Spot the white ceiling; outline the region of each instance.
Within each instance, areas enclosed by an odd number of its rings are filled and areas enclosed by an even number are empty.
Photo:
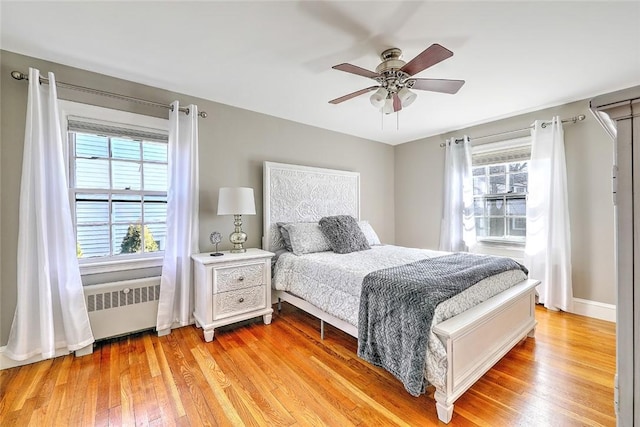
[[[640,84],[640,1],[498,2],[303,1],[165,2],[21,2],[1,1],[0,48],[282,118],[390,144],[397,144]],[[370,105],[367,94],[338,105],[327,104],[329,100],[375,84],[373,80],[331,69],[333,65],[346,62],[374,71],[382,49],[400,47],[407,61],[433,43],[439,43],[454,52],[454,56],[416,75],[423,78],[446,78],[467,80],[458,94],[452,95],[420,91],[415,103],[400,113],[397,131],[395,114],[383,117]]]

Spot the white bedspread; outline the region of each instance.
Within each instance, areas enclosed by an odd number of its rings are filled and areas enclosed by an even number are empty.
[[[337,254],[333,252],[322,252],[297,256],[291,253],[285,253],[280,256],[276,264],[272,283],[275,289],[286,291],[303,299],[324,311],[357,327],[361,285],[364,278],[370,272],[385,268],[401,265],[422,259],[445,255],[447,252],[384,245],[375,246],[368,250],[344,254]],[[526,275],[521,270],[513,270],[486,279],[439,305],[435,311],[432,326],[458,314],[526,279]],[[425,373],[428,382],[440,388],[444,387],[446,379],[446,349],[434,333],[430,332]]]

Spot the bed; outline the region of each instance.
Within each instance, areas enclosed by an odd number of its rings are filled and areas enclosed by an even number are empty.
[[[430,258],[439,259],[447,254],[441,252],[376,244],[375,238],[366,233],[372,249],[341,255],[322,250],[302,251],[296,255],[285,250],[278,223],[307,225],[317,223],[321,218],[334,215],[346,215],[360,219],[360,178],[358,173],[269,162],[264,162],[264,225],[263,248],[277,254],[274,270],[273,293],[274,300],[287,302],[319,318],[322,336],[325,322],[358,338],[360,294],[364,278],[372,272]],[[507,271],[482,280],[436,307],[430,329],[425,367],[423,375],[427,382],[435,387],[434,396],[439,419],[447,424],[452,418],[455,400],[521,340],[534,334],[536,322],[534,314],[535,288],[538,282],[527,278],[522,271]],[[363,231],[372,230],[365,222],[359,221]]]

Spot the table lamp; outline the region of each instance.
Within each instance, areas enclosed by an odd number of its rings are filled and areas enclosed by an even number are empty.
[[[252,188],[242,187],[222,187],[219,191],[217,215],[234,215],[234,222],[235,228],[234,232],[230,234],[229,238],[233,246],[230,252],[235,253],[243,253],[247,251],[243,246],[247,239],[247,235],[242,231],[242,215],[256,215],[255,206],[254,193]]]

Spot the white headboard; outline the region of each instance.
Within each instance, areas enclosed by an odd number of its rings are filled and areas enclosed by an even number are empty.
[[[360,173],[296,165],[268,162],[264,162],[263,173],[263,212],[264,224],[263,249],[273,251],[283,248],[276,222],[308,222],[319,221],[323,216],[338,215],[350,215],[358,219],[360,218]]]

